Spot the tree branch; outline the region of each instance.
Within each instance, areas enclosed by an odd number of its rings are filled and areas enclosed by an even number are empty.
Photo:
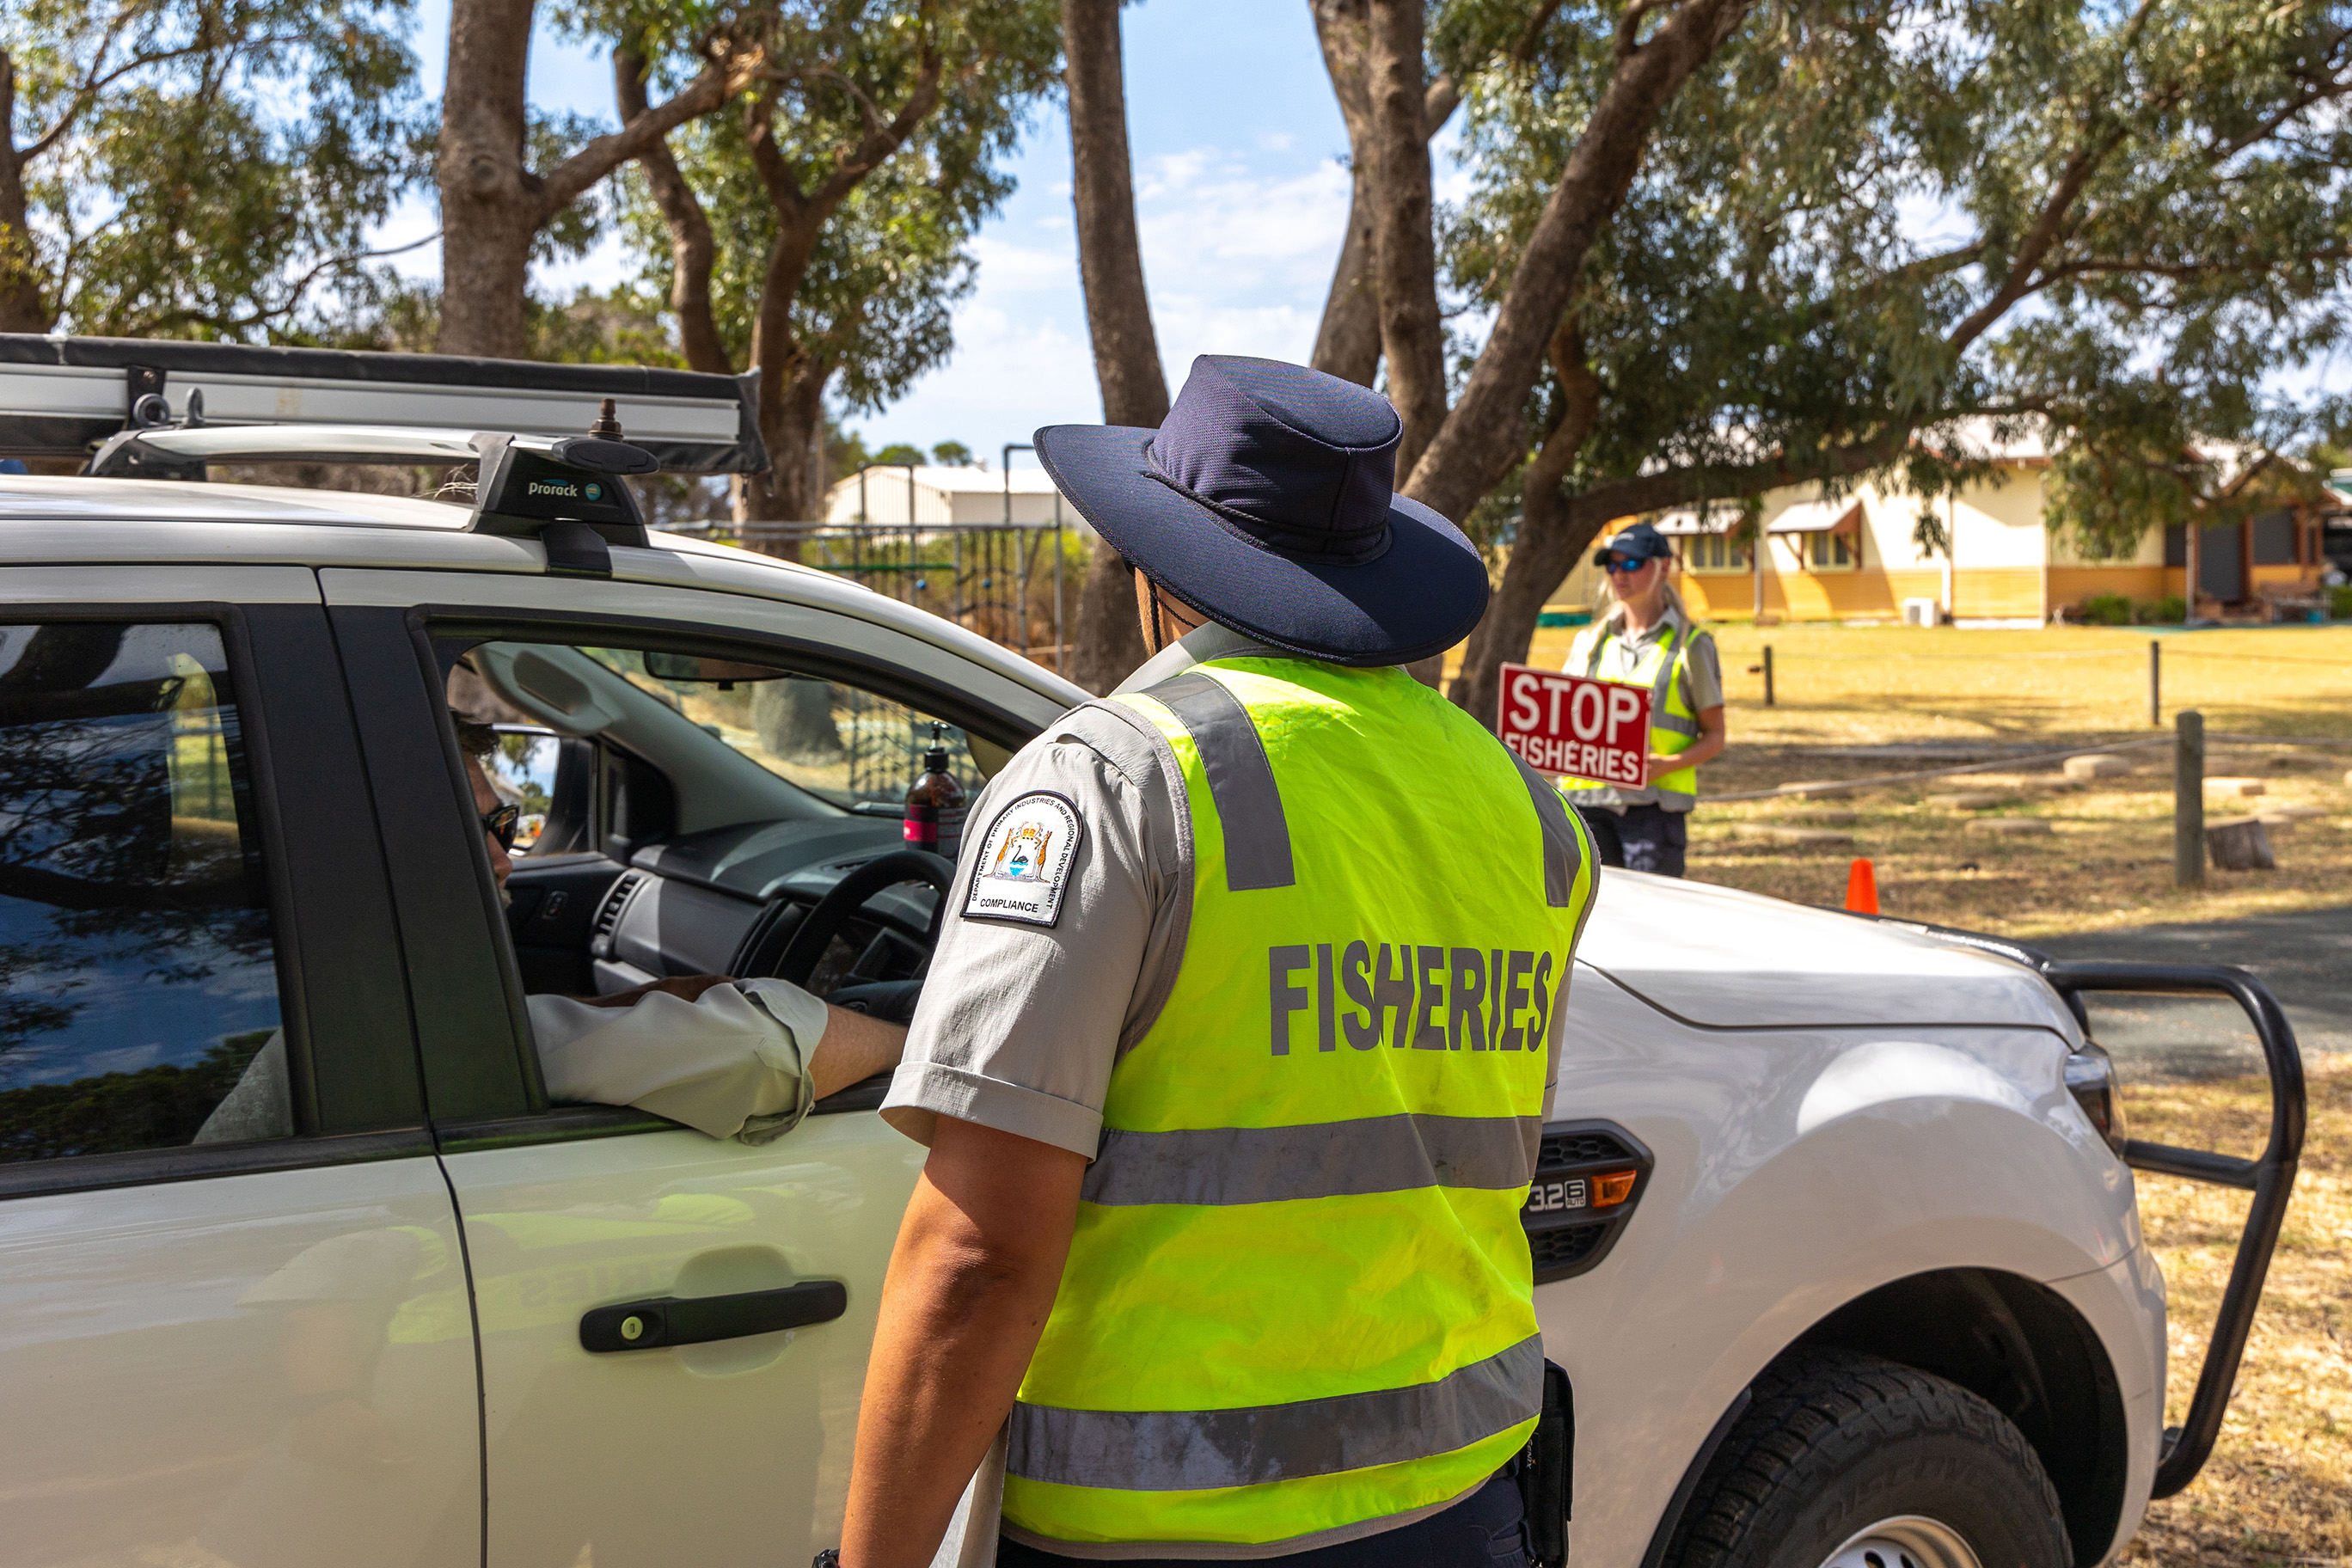
[[[1516,459],[1523,440],[1518,413],[1580,279],[1594,238],[1625,200],[1653,126],[1687,78],[1738,27],[1752,0],[1685,0],[1647,43],[1618,61],[1533,228],[1479,358],[1456,405],[1402,488],[1449,518],[1462,518]]]
[[[671,233],[673,273],[670,304],[678,320],[681,350],[691,369],[730,374],[734,368],[717,331],[710,297],[710,278],[715,263],[715,240],[702,205],[677,164],[665,138],[656,138],[637,157],[649,190]],[[647,111],[646,79],[649,63],[629,48],[615,48],[614,58],[616,98],[625,124]]]
[[[757,47],[738,49],[732,38],[721,36],[707,41],[706,66],[688,85],[661,105],[646,109],[626,120],[619,132],[597,137],[535,181],[542,226],[622,164],[642,156],[646,148],[685,122],[713,111],[743,89],[764,58]]]

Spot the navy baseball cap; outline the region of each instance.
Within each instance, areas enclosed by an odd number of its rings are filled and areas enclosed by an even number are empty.
[[[1666,559],[1673,555],[1671,545],[1653,524],[1639,521],[1602,543],[1592,557],[1594,566],[1603,566],[1613,555],[1638,563],[1653,558]]]
[[[1060,425],[1035,432],[1035,452],[1057,486],[1111,546],[1154,583],[1215,621],[1276,647],[1319,660],[1357,667],[1403,664],[1438,653],[1470,635],[1488,602],[1488,574],[1475,546],[1441,514],[1393,491],[1401,420],[1391,404],[1372,390],[1300,365],[1240,356],[1201,356],[1160,428]]]

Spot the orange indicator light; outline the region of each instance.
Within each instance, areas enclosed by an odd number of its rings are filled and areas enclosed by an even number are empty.
[[[1591,1201],[1594,1207],[1611,1206],[1624,1202],[1630,1195],[1638,1173],[1633,1169],[1599,1174],[1592,1178],[1593,1197]]]

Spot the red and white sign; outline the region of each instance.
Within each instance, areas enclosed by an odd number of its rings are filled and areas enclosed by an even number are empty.
[[[1506,744],[1539,772],[1637,787],[1647,783],[1651,694],[1646,688],[1507,663],[1501,667],[1500,733]]]

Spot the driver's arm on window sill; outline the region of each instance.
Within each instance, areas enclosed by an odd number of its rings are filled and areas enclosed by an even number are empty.
[[[784,981],[696,976],[667,979],[613,995],[586,1000],[538,994],[526,998],[550,1097],[557,1100],[637,1106],[717,1137],[741,1136],[746,1142],[766,1142],[791,1129],[815,1100],[896,1066],[907,1034],[903,1026],[826,1004]]]

